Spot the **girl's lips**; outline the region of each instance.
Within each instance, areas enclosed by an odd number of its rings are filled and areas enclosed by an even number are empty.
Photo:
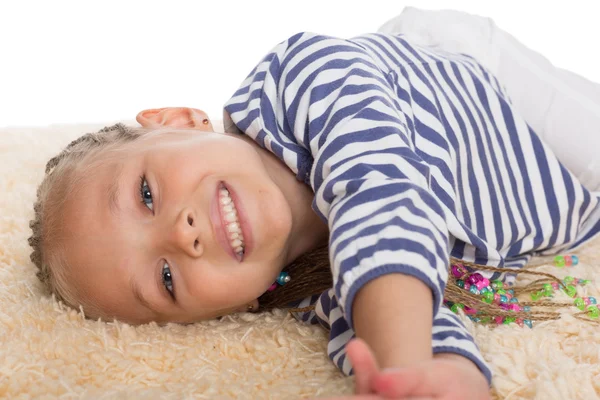
[[[243,261],[251,252],[253,245],[252,233],[247,218],[245,211],[238,197],[230,186],[223,182],[219,182],[215,190],[215,195],[210,207],[210,217],[217,240],[226,253],[227,253],[234,259],[239,262]],[[221,183],[227,188],[237,211],[239,222],[244,240],[244,252],[243,259],[239,260],[230,243],[226,228],[226,223],[223,218],[221,208],[219,201],[219,191]]]

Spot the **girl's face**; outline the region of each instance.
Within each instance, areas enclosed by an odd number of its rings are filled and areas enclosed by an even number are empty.
[[[275,174],[259,148],[252,143],[232,135],[192,130],[180,130],[160,134],[124,145],[115,161],[115,157],[98,164],[67,204],[64,225],[70,232],[67,247],[70,283],[78,288],[78,292],[110,316],[129,322],[163,321],[190,322],[214,317],[245,309],[267,290],[289,259],[294,233],[293,215],[288,200],[277,184]]]

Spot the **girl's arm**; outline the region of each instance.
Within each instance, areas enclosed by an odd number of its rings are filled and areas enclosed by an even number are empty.
[[[425,285],[414,277],[400,274],[388,274],[367,283],[358,293],[353,306],[354,324],[356,335],[366,341],[370,346],[374,353],[380,368],[394,368],[407,366],[432,358],[431,340],[432,334],[432,312],[433,308],[431,290]]]

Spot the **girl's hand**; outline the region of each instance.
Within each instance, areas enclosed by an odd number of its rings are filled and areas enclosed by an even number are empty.
[[[366,343],[358,338],[347,345],[347,354],[352,362],[355,378],[355,394],[360,395],[367,395],[372,394],[387,399],[422,399],[459,400],[490,400],[489,389],[486,379],[476,366],[466,358],[453,354],[437,354],[432,360],[423,362],[413,366],[395,370],[388,370],[380,371],[373,355]]]

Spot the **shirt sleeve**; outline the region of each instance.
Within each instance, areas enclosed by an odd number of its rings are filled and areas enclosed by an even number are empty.
[[[321,313],[327,314],[333,337],[335,324],[339,343],[347,343],[353,334],[352,305],[356,294],[366,283],[385,274],[398,273],[414,276],[429,287],[433,296],[434,336],[443,298],[449,261],[448,232],[443,204],[436,197],[432,187],[430,167],[415,149],[415,120],[402,111],[404,89],[397,86],[397,70],[388,67],[388,62],[377,58],[355,42],[307,33],[296,35],[278,46],[253,72],[225,108],[238,127],[264,147],[278,155],[302,180],[311,185],[315,193],[313,208],[328,224],[330,232],[330,258],[334,284],[326,299],[321,295]],[[462,338],[445,349],[460,347],[463,355],[477,349],[463,327]],[[429,129],[426,124],[421,123],[418,129]],[[464,340],[464,347],[457,343]]]

